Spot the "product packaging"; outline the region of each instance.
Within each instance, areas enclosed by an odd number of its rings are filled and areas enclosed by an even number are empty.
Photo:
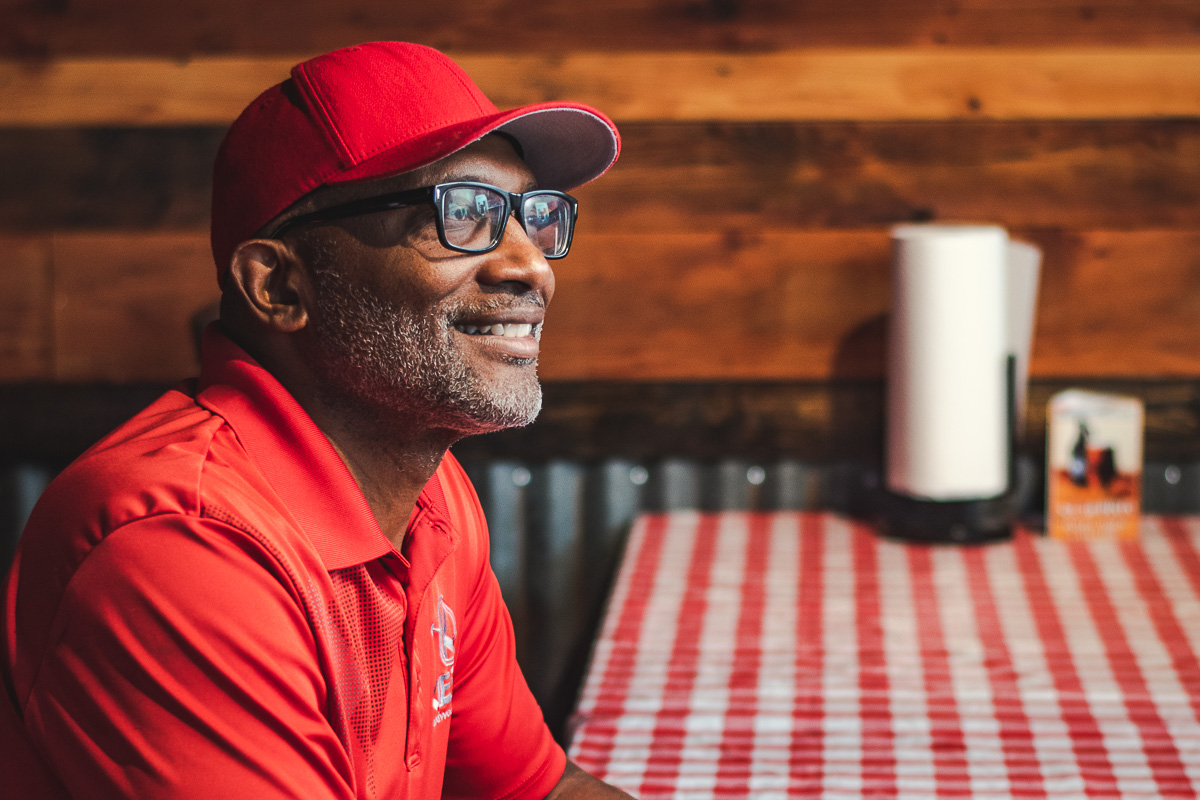
[[[1135,538],[1138,533],[1141,506],[1144,412],[1142,403],[1136,398],[1078,390],[1068,390],[1054,395],[1050,400],[1047,418],[1047,493],[1046,526],[1049,537],[1062,539]]]

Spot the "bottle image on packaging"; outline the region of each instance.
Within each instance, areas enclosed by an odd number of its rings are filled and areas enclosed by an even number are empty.
[[[1078,423],[1079,433],[1071,453],[1071,457],[1068,463],[1068,475],[1072,483],[1080,487],[1088,486],[1087,469],[1087,454],[1088,432],[1086,424],[1082,419]]]

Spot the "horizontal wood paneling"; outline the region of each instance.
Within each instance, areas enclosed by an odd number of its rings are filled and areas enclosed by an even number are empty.
[[[556,266],[558,290],[549,314],[540,372],[548,380],[820,380],[879,377],[883,372],[883,342],[889,298],[889,242],[886,228],[861,230],[751,233],[741,230],[679,234],[599,233],[581,236],[570,258]],[[1200,348],[1196,347],[1195,321],[1200,318],[1200,230],[1122,231],[1070,231],[1035,229],[1017,232],[1044,248],[1046,258],[1031,372],[1039,377],[1155,377],[1200,375]],[[6,331],[0,352],[16,348],[51,353],[52,376],[63,381],[173,381],[195,370],[192,318],[216,300],[214,273],[204,233],[66,233],[53,235],[54,326],[35,344],[26,328]],[[22,252],[38,253],[44,238],[16,243]]]
[[[1200,118],[1171,120],[912,123],[630,123],[622,127],[624,145],[620,162],[604,178],[576,192],[582,203],[581,229],[588,232],[676,232],[744,226],[789,229],[860,227],[921,219],[979,219],[1015,226],[1123,229],[1200,226]],[[182,128],[0,129],[0,230],[61,230],[75,228],[200,228],[208,224],[210,167],[223,131],[214,127]]]
[[[0,380],[44,380],[52,377],[53,333],[51,323],[53,292],[49,239],[0,235]]]
[[[100,381],[126,382],[179,380],[194,373],[197,365],[191,318],[217,299],[218,293],[207,236],[192,234],[78,234],[53,236],[55,284],[54,311],[54,378],[69,382]]]
[[[618,121],[671,120],[675,121],[1046,119],[1169,117],[1200,114],[1200,45],[1194,47],[853,49],[819,49],[741,54],[714,52],[571,52],[547,55],[450,53],[501,108],[539,101],[569,99],[596,105]],[[205,56],[184,60],[132,58],[63,58],[42,62],[0,61],[0,126],[26,126],[227,124],[265,87],[285,77],[300,54],[287,57]]]
[[[124,0],[117,6],[107,0],[7,2],[7,24],[0,27],[0,54],[24,56],[121,53],[175,56],[219,52],[276,52],[321,51],[356,42],[390,38],[425,42],[445,49],[469,51],[556,52],[587,50],[726,48],[740,50],[770,50],[817,46],[1025,45],[1194,43],[1200,40],[1200,10],[1192,0],[1049,0],[1016,3],[1011,0],[831,0],[611,0],[601,3],[533,2],[526,0],[482,0],[467,7],[389,0],[302,0],[247,3],[240,0]]]
[[[502,107],[554,97],[593,102],[619,120],[625,138],[622,160],[607,177],[578,191],[583,209],[577,252],[563,264],[543,361],[550,380],[823,380],[880,375],[887,301],[887,226],[910,220],[994,221],[1046,248],[1035,373],[1044,376],[1200,376],[1192,323],[1197,311],[1200,214],[1200,6],[1193,0],[1038,0],[875,0],[781,3],[774,0],[626,0],[590,5],[483,0],[465,10],[377,0],[275,4],[196,0],[175,3],[21,0],[0,10],[0,226],[19,271],[4,277],[9,324],[0,332],[0,380],[170,380],[193,369],[188,319],[215,296],[205,238],[211,160],[225,123],[302,55],[368,39],[397,38],[427,42],[453,54]]]

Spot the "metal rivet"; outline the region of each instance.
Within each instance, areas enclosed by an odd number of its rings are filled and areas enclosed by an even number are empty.
[[[524,467],[516,467],[512,473],[512,480],[514,484],[519,487],[524,487],[529,485],[532,479],[531,471]]]
[[[1180,481],[1182,477],[1182,471],[1177,465],[1170,465],[1165,468],[1163,478],[1170,485],[1177,485]]]
[[[629,478],[632,484],[640,486],[646,484],[649,479],[649,474],[647,469],[641,466],[635,466],[630,469],[629,474]]]
[[[753,485],[761,485],[765,480],[766,476],[766,472],[764,468],[756,465],[748,468],[746,475],[747,481]]]

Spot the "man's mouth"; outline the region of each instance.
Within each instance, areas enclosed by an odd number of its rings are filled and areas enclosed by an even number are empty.
[[[530,336],[534,326],[528,323],[513,323],[503,324],[498,323],[479,326],[467,324],[455,324],[453,328],[468,335],[487,336],[497,336],[511,338],[518,338]]]

